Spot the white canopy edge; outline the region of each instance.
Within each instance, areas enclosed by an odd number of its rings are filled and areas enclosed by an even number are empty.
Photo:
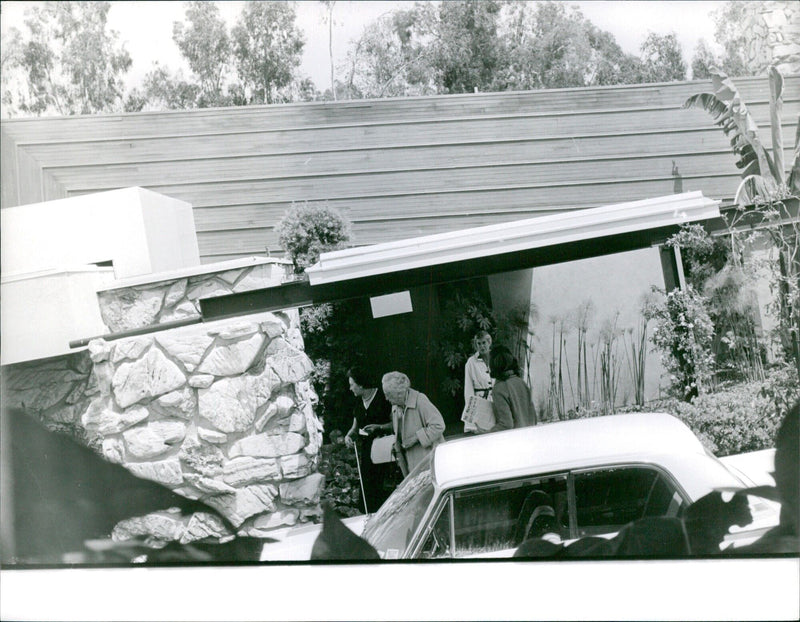
[[[587,209],[568,211],[556,214],[367,246],[323,253],[317,263],[305,270],[312,286],[494,255],[664,227],[719,217],[719,201],[704,197],[701,191],[684,193]]]

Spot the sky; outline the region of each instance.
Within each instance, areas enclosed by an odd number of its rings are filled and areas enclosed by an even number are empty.
[[[577,7],[597,26],[612,33],[625,52],[638,54],[640,46],[650,30],[659,34],[675,32],[683,49],[685,61],[690,64],[698,39],[703,38],[715,49],[712,11],[725,2],[701,1],[595,1],[568,2]],[[134,62],[126,80],[129,88],[139,83],[155,61],[174,70],[181,68],[188,73],[188,69],[172,39],[172,22],[184,20],[183,2],[141,1],[113,1],[109,16],[109,27],[116,30]],[[296,2],[298,27],[305,33],[306,42],[300,72],[312,78],[319,90],[329,87],[328,28],[324,21],[325,7],[316,0]],[[337,0],[334,9],[333,49],[335,62],[343,62],[349,43],[358,37],[366,25],[381,15],[397,8],[413,6],[413,2],[358,1]],[[0,19],[3,34],[13,25],[23,30],[24,9],[38,3],[2,1]],[[219,3],[222,14],[230,26],[234,23],[244,2],[224,1]]]

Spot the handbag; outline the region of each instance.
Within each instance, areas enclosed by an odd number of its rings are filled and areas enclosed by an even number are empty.
[[[392,451],[395,441],[395,435],[392,434],[374,439],[371,446],[370,457],[373,464],[381,464],[396,461],[395,457]]]

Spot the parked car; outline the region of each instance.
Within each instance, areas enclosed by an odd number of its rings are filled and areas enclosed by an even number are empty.
[[[345,525],[371,543],[383,559],[509,558],[526,537],[535,499],[548,498],[561,536],[564,542],[586,536],[614,536],[624,524],[645,517],[680,516],[687,506],[714,490],[734,490],[756,485],[739,470],[730,469],[707,451],[687,426],[672,415],[657,413],[636,413],[550,423],[537,426],[451,440],[441,444],[410,473],[374,515],[345,519]],[[309,524],[276,535],[280,542],[264,545],[261,560],[309,559],[311,547],[321,527]],[[779,504],[752,496],[748,498],[754,521],[743,529],[733,528],[721,548],[748,544],[779,522]]]

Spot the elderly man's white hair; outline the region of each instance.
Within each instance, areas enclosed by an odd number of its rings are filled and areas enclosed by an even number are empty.
[[[383,375],[382,382],[383,387],[388,388],[391,390],[404,390],[410,388],[410,379],[404,373],[397,371],[392,371]]]

